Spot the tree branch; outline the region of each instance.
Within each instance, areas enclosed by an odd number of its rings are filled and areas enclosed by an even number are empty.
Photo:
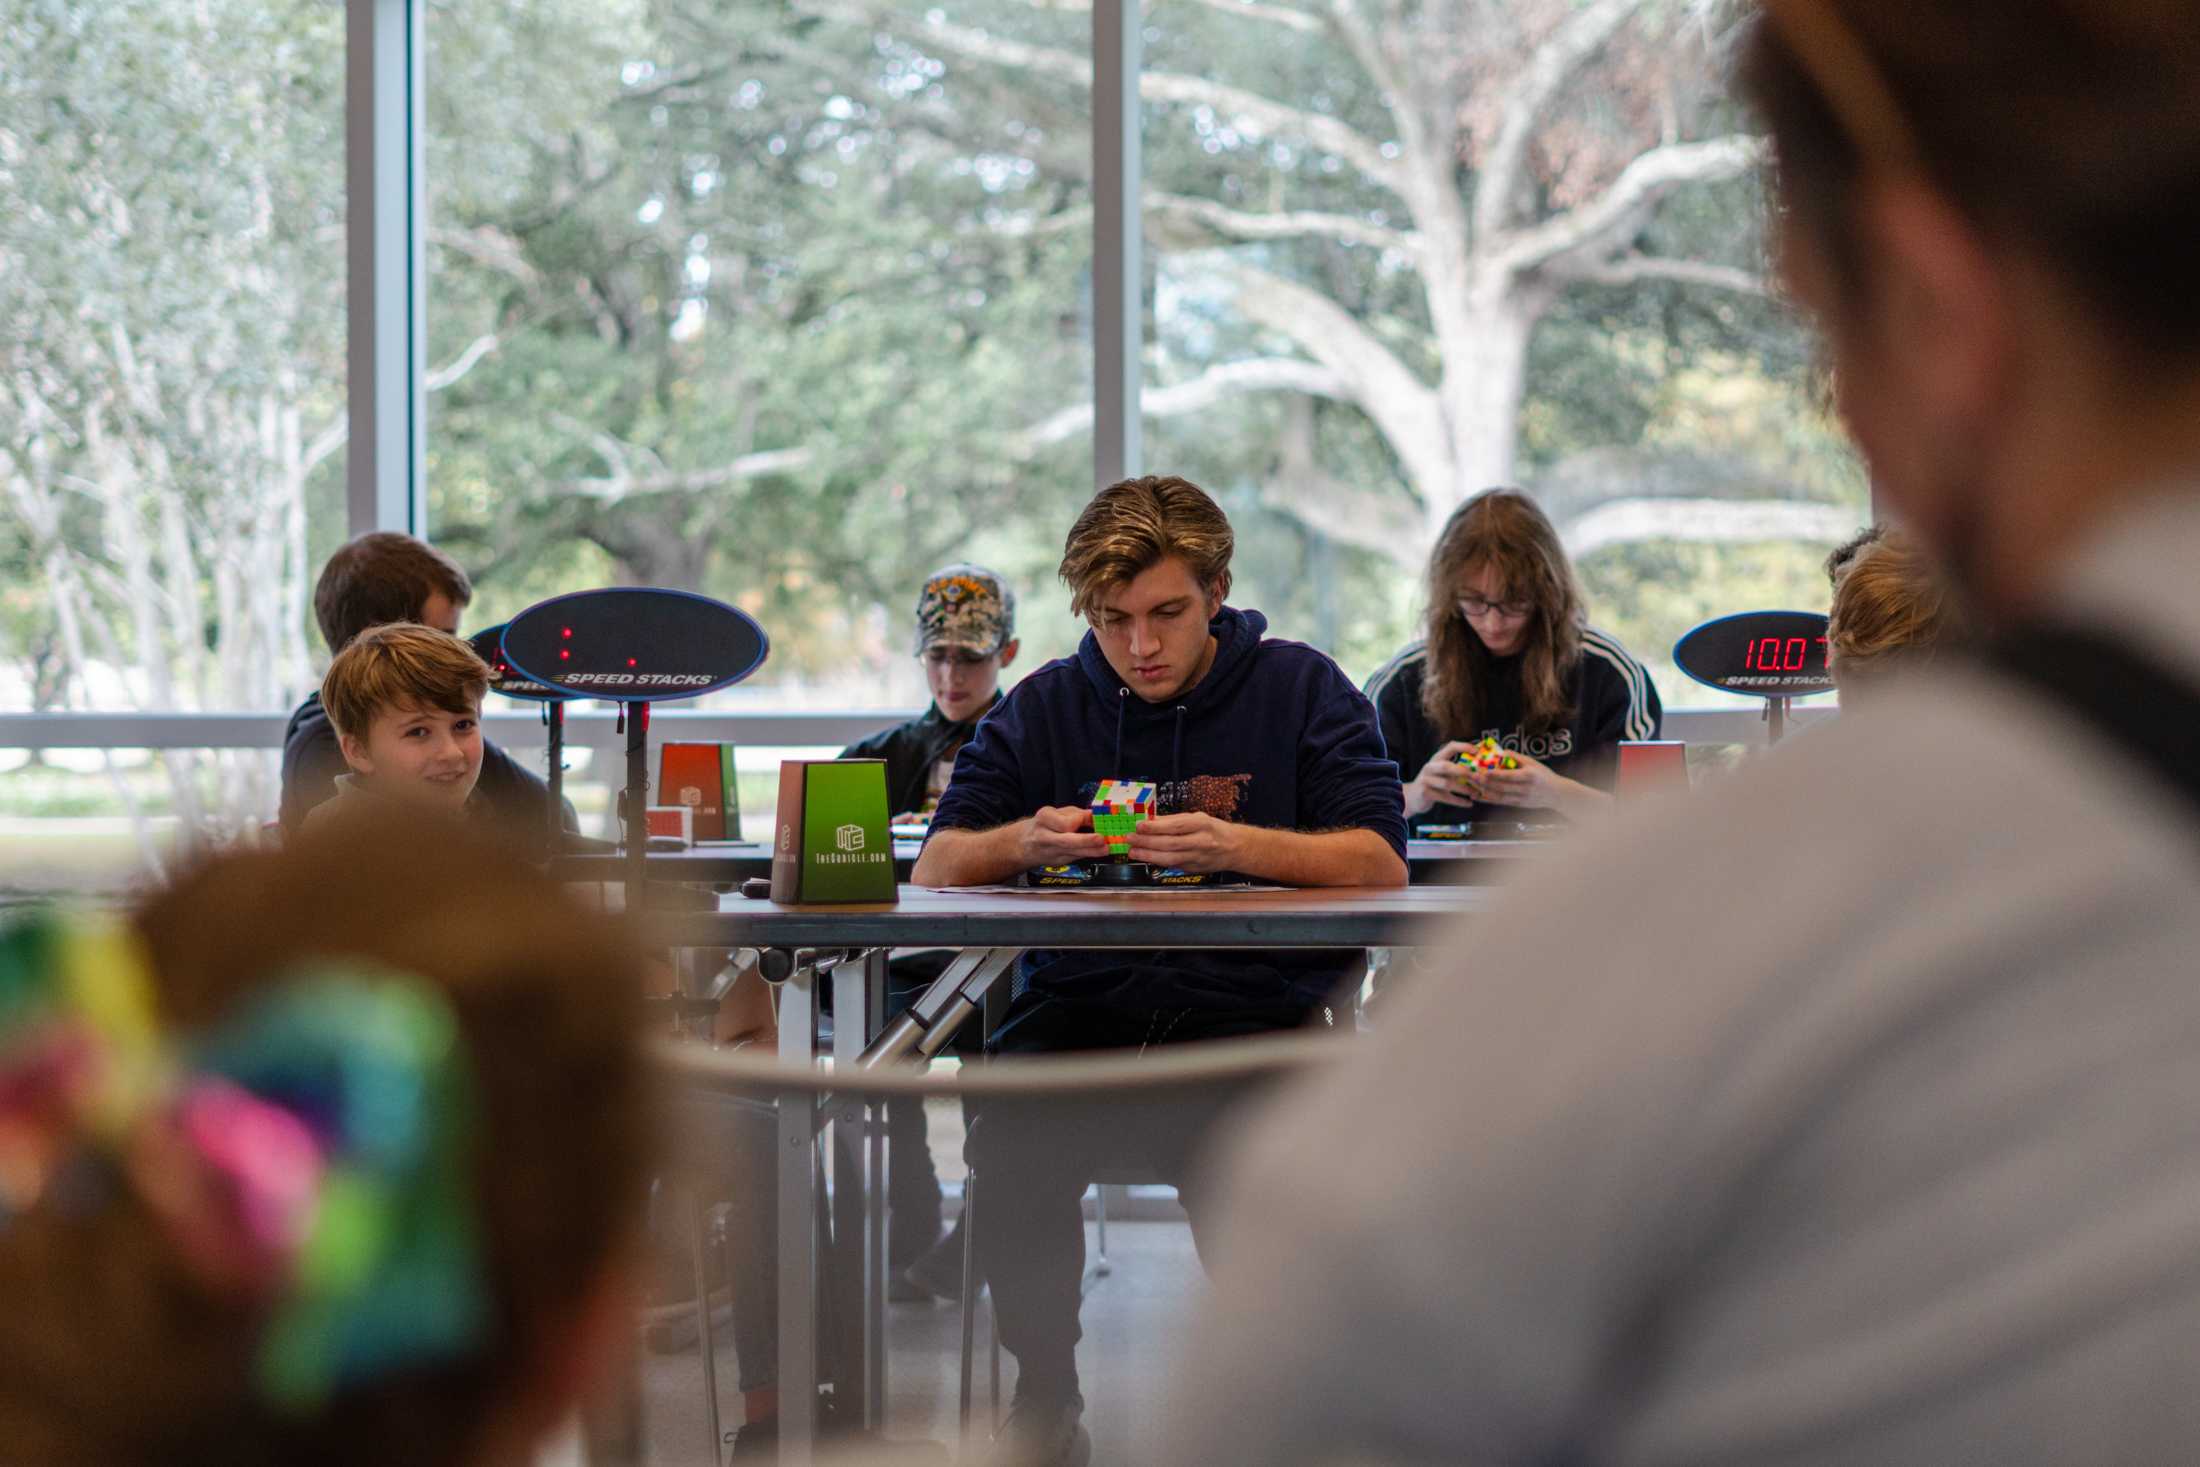
[[[1345,159],[1373,180],[1395,191],[1400,170],[1394,160],[1385,157],[1379,143],[1337,119],[1292,107],[1256,93],[1195,76],[1149,71],[1141,75],[1140,94],[1148,101],[1206,105],[1232,118],[1243,131],[1265,135],[1286,134],[1301,136],[1317,148]],[[1067,51],[997,37],[983,30],[929,18],[915,31],[918,37],[967,58],[1010,67],[1086,87],[1092,84],[1091,58]],[[854,24],[875,24],[867,16],[836,10],[820,12]]]
[[[1406,83],[1398,74],[1394,61],[1375,30],[1353,0],[1332,0],[1329,12],[1330,22],[1353,56],[1385,95],[1384,101],[1396,118],[1408,104]]]
[[[705,469],[682,471],[667,470],[636,475],[615,472],[610,478],[561,480],[551,485],[552,493],[614,501],[636,495],[698,491],[724,487],[762,477],[798,471],[815,461],[815,450],[806,446],[758,451],[742,455],[725,464]]]
[[[1208,105],[1231,119],[1244,131],[1268,135],[1296,134],[1322,150],[1348,160],[1368,178],[1396,193],[1402,173],[1397,162],[1385,156],[1377,142],[1335,118],[1293,108],[1259,94],[1194,76],[1147,71],[1141,78],[1141,96],[1150,101]]]
[[[1723,543],[1799,540],[1833,544],[1854,533],[1858,526],[1857,511],[1840,505],[1790,500],[1755,500],[1653,498],[1608,500],[1560,526],[1567,553],[1576,559],[1616,545],[1656,540]]]
[[[427,373],[424,379],[424,390],[431,393],[445,390],[465,377],[487,356],[497,350],[502,343],[497,333],[486,333],[476,338],[457,356],[443,366]]]
[[[623,90],[615,100],[626,103],[654,102],[672,93],[705,81],[713,81],[723,77],[731,70],[731,62],[715,62],[708,64],[696,64],[668,73],[645,84]]]
[[[1477,174],[1474,230],[1479,241],[1494,241],[1507,223],[1522,186],[1526,162],[1540,114],[1566,84],[1642,6],[1644,0],[1598,0],[1564,23],[1542,44],[1511,88],[1505,102],[1499,131]]]
[[[1253,323],[1285,335],[1318,362],[1334,371],[1346,386],[1346,396],[1370,416],[1398,454],[1410,483],[1426,502],[1437,502],[1450,492],[1452,473],[1449,440],[1438,394],[1344,308],[1321,293],[1238,260],[1223,258],[1213,267],[1235,293],[1240,311]]]
[[[1349,400],[1347,385],[1337,373],[1316,363],[1292,358],[1259,358],[1220,364],[1185,382],[1142,391],[1139,410],[1146,416],[1171,417],[1200,411],[1232,397],[1259,391],[1285,391]],[[1094,410],[1090,403],[1064,408],[1017,435],[1019,444],[1025,454],[1068,440],[1092,428]]]
[[[1144,197],[1145,207],[1196,221],[1234,239],[1267,240],[1320,236],[1417,255],[1421,242],[1418,233],[1390,228],[1351,216],[1317,211],[1289,211],[1262,213],[1233,210],[1215,201],[1149,191]]]
[[[519,242],[504,231],[488,226],[464,229],[447,226],[431,226],[426,230],[427,243],[450,251],[509,276],[523,285],[532,286],[539,282],[539,273],[525,258]]]
[[[1528,229],[1514,233],[1499,247],[1494,261],[1499,270],[1516,274],[1545,265],[1561,256],[1578,252],[1592,254],[1623,242],[1621,237],[1641,212],[1671,190],[1684,184],[1719,181],[1739,175],[1756,166],[1764,154],[1763,140],[1749,136],[1730,136],[1713,140],[1660,146],[1635,157],[1602,195]]]
[[[1703,262],[1637,254],[1631,254],[1606,262],[1564,270],[1564,278],[1601,285],[1624,286],[1652,280],[1664,280],[1759,296],[1769,294],[1770,285],[1762,275],[1742,268]]]
[[[1307,477],[1302,484],[1285,485],[1272,481],[1262,483],[1259,492],[1263,506],[1289,515],[1329,539],[1386,556],[1404,566],[1419,567],[1423,558],[1426,532],[1422,512],[1396,495],[1383,495],[1353,486],[1325,473]]]
[[[1255,0],[1195,0],[1220,12],[1277,25],[1308,35],[1321,35],[1325,29],[1325,23],[1317,16],[1287,6],[1259,3]]]
[[[424,390],[431,393],[443,391],[465,377],[483,360],[501,346],[502,340],[497,333],[488,333],[476,338],[456,357],[441,367],[429,371],[424,379]],[[327,458],[345,445],[348,439],[348,411],[339,411],[330,421],[303,449],[300,459],[299,477],[301,482]]]

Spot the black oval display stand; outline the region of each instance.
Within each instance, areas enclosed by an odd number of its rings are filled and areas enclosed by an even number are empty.
[[[1828,667],[1827,616],[1814,612],[1777,610],[1735,614],[1703,623],[1685,634],[1674,646],[1674,661],[1683,673],[1700,683],[1727,692],[1766,699],[1770,743],[1782,738],[1790,700],[1833,691],[1835,686]]]
[[[513,674],[547,690],[543,697],[594,699],[619,702],[626,741],[626,780],[618,801],[629,864],[629,901],[639,905],[647,849],[648,729],[652,702],[693,697],[738,683],[754,673],[769,656],[769,640],[757,621],[733,606],[693,593],[660,588],[621,587],[567,594],[541,602],[514,617],[503,630],[500,662]]]
[[[762,628],[744,611],[693,593],[653,588],[613,588],[560,596],[533,606],[509,622],[501,645],[508,665],[529,679],[562,689],[569,695],[631,704],[698,696],[742,681],[764,662],[770,646]]]

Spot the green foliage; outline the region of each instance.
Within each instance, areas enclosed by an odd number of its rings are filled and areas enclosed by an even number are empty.
[[[534,0],[489,6],[437,0],[426,7],[431,532],[476,574],[483,626],[553,592],[624,580],[697,587],[743,604],[774,633],[770,680],[852,704],[913,695],[905,622],[921,574],[962,555],[995,563],[1023,588],[1027,668],[1077,637],[1052,574],[1063,530],[1091,487],[1090,430],[1033,431],[1090,401],[1091,215],[1087,12],[1009,0],[829,7],[812,0]],[[305,584],[344,529],[340,449],[293,476],[259,433],[263,404],[281,407],[303,443],[331,430],[343,412],[342,8],[325,0],[7,0],[0,69],[0,338],[16,380],[42,384],[46,452],[76,484],[103,473],[86,441],[92,419],[157,476],[140,508],[157,540],[159,495],[219,551],[179,571],[201,589],[196,626],[105,607],[99,621],[119,658],[184,664],[254,617],[274,616],[302,646]],[[1530,346],[1517,436],[1522,475],[1556,482],[1590,450],[1719,463],[1718,495],[1795,497],[1865,512],[1860,472],[1814,406],[1807,339],[1771,299],[1666,281],[1549,287]],[[1420,517],[1398,447],[1352,402],[1259,391],[1146,423],[1147,465],[1209,485],[1240,532],[1239,599],[1364,675],[1412,634],[1421,608],[1412,546],[1345,545],[1313,528],[1278,487],[1302,471]],[[1417,224],[1396,192],[1287,125],[1258,126],[1223,92],[1149,99],[1142,126],[1147,191],[1247,212],[1312,211],[1402,231]],[[1705,11],[1660,2],[1616,42],[1609,67],[1554,108],[1528,190],[1542,209],[1617,171],[1657,110],[1690,137],[1742,126],[1708,56],[1676,41]],[[1267,98],[1399,148],[1391,96],[1328,30],[1166,0],[1147,8],[1147,69]],[[1585,567],[1601,625],[1658,654],[1688,621],[1799,592],[1818,547],[1644,543],[1599,553]],[[1321,292],[1425,382],[1442,372],[1424,274],[1400,252],[1317,232],[1229,245],[1231,256]],[[70,546],[87,581],[121,575],[112,509],[60,487],[51,526],[0,518],[0,652],[15,683],[57,691],[52,545]],[[1462,24],[1444,7],[1403,5],[1415,89],[1454,98],[1471,138],[1487,141],[1492,101],[1564,5],[1512,0]],[[1198,254],[1149,217],[1149,382],[1179,384],[1216,364],[1297,351],[1196,281]],[[1753,179],[1676,190],[1643,216],[1631,252],[1755,271],[1763,264]],[[272,614],[220,589],[250,578],[222,564],[289,510],[303,496],[302,543],[281,532],[285,596]],[[26,404],[0,388],[0,462],[63,483],[29,461]],[[120,324],[160,384],[157,412],[132,403],[112,344]],[[267,658],[292,693],[309,670],[289,652]],[[1461,202],[1478,188],[1469,149],[1455,163]]]

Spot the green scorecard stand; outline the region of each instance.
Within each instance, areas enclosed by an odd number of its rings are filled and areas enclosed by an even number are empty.
[[[787,760],[781,765],[770,895],[771,901],[784,904],[892,903],[897,900],[884,760]]]

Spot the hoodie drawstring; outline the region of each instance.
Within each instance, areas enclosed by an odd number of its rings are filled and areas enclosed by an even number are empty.
[[[1182,739],[1188,711],[1187,705],[1179,703],[1174,707],[1175,717],[1173,728],[1170,780],[1171,784],[1180,782],[1182,777],[1181,762]],[[1119,689],[1118,718],[1116,727],[1114,760],[1111,767],[1121,771],[1128,707],[1129,691],[1127,687]]]

